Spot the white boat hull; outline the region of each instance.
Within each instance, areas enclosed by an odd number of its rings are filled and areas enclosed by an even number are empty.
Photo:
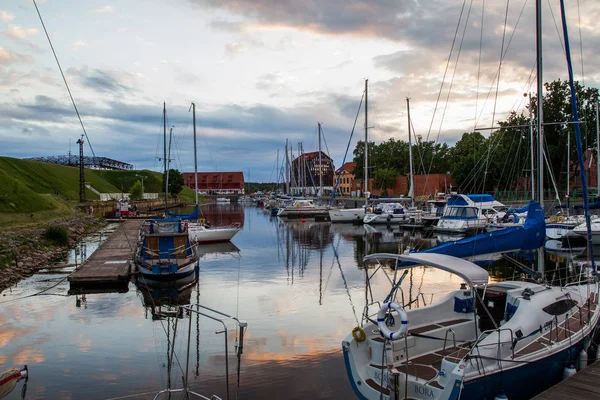
[[[225,227],[207,228],[202,225],[191,223],[188,227],[188,234],[191,242],[200,244],[207,243],[217,243],[230,241],[241,229],[238,227]]]
[[[365,216],[365,208],[353,208],[351,209],[341,209],[329,210],[329,217],[332,223],[357,222],[362,223]]]

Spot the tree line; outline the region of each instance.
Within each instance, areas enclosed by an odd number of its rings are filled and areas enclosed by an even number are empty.
[[[532,121],[534,141],[536,140],[535,126],[537,117],[537,97],[533,96],[525,111],[519,113],[512,111],[505,121],[497,121],[498,128],[490,134],[478,131],[464,132],[459,140],[453,146],[432,141],[421,141],[412,144],[414,174],[451,174],[460,192],[491,192],[501,190],[530,190],[529,179],[531,174],[530,127]],[[565,189],[568,179],[578,183],[579,171],[575,143],[574,126],[572,118],[570,91],[568,81],[556,80],[545,84],[543,100],[544,144],[546,158],[544,187],[551,187],[549,167],[559,189]],[[384,191],[392,187],[396,177],[409,175],[409,144],[401,140],[390,139],[379,144],[369,141],[369,176],[373,179],[375,187]],[[592,156],[596,158],[596,105],[599,97],[598,88],[587,88],[575,82],[583,147],[593,149]],[[355,178],[364,179],[364,141],[359,141],[353,152],[355,165]],[[535,167],[537,168],[537,159],[534,155]],[[567,148],[567,140],[570,136],[570,144]]]

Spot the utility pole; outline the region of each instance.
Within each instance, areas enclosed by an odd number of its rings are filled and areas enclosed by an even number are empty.
[[[79,183],[80,183],[79,198],[80,203],[85,202],[86,198],[85,193],[85,189],[84,166],[84,149],[83,144],[84,146],[83,134],[80,139],[75,143],[79,144],[79,168],[80,172]]]

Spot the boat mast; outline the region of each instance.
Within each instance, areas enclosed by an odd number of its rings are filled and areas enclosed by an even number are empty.
[[[542,44],[542,0],[536,0],[536,39],[537,69],[537,123],[538,145],[538,200],[543,209],[544,196],[543,191],[543,144],[544,140],[543,123],[543,75]]]
[[[290,182],[291,180],[289,176],[289,168],[288,147],[288,139],[286,139],[285,152],[285,194],[289,194],[290,186]]]
[[[538,169],[537,173],[538,185],[538,201],[542,209],[544,209],[543,176],[543,144],[544,140],[543,127],[543,88],[542,35],[542,0],[536,0],[536,35],[537,77],[537,118],[538,156]],[[537,260],[538,272],[544,277],[544,251],[539,247],[537,254]]]
[[[407,96],[406,100],[407,104],[408,124],[408,133],[409,155],[409,182],[410,186],[409,191],[409,196],[411,199],[411,207],[414,207],[414,187],[413,164],[412,150],[411,135],[411,124],[409,99]]]
[[[535,155],[534,145],[533,126],[533,118],[532,101],[532,97],[530,92],[529,95],[529,116],[530,150],[530,168],[531,190],[531,199],[535,201],[535,181],[534,177],[535,165],[535,159],[534,161]]]
[[[163,158],[164,170],[165,192],[165,217],[167,213],[168,197],[168,187],[167,164],[167,149],[166,126],[166,102],[163,102],[163,123],[164,149]]]
[[[196,120],[195,103],[192,102],[193,116],[193,124],[194,146],[194,163],[195,169],[194,167],[195,181],[195,201],[197,207],[198,205],[198,178],[197,173],[198,175],[197,166],[197,153],[196,132]]]
[[[321,141],[321,124],[319,121],[318,126],[318,132],[319,152],[319,199],[322,195],[322,190],[323,192],[322,183],[322,174],[323,170],[322,166],[322,162]]]
[[[365,204],[365,208],[368,204],[368,79],[365,79],[365,138],[364,153],[365,151],[364,158],[364,185]]]
[[[596,139],[597,143],[596,166],[596,181],[597,185],[596,192],[596,198],[600,197],[600,159],[599,161],[600,155],[600,133],[599,110],[599,106],[600,102],[597,98],[596,105]]]

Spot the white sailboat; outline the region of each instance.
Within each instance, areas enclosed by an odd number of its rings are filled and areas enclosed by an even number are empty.
[[[211,227],[201,218],[196,215],[197,220],[188,223],[188,232],[189,238],[192,243],[205,244],[211,243],[228,242],[242,229],[239,223],[235,223],[227,227]],[[195,103],[192,103],[193,115],[194,139],[195,187],[195,197],[196,207],[195,211],[197,212],[199,207],[198,200],[198,190],[197,155],[196,132],[196,124]]]
[[[359,207],[343,209],[333,209],[329,210],[329,217],[332,223],[350,222],[355,223],[362,223],[365,216],[369,196],[368,187],[368,124],[367,126],[368,118],[368,79],[365,79],[365,136],[364,159],[364,176],[363,193],[365,197],[365,204],[363,207]]]

